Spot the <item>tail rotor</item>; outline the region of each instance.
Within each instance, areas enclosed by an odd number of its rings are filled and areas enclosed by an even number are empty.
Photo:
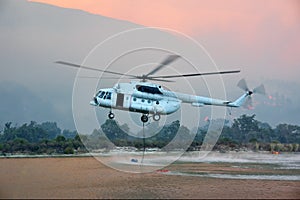
[[[266,93],[265,88],[263,84],[261,84],[261,85],[253,89],[253,93],[261,94],[262,95],[266,95]]]
[[[242,79],[238,82],[237,86],[243,90],[245,91],[249,91],[249,89],[245,80],[246,79]]]
[[[249,89],[245,80],[246,79],[242,79],[238,82],[237,86],[246,92],[246,93],[248,97],[243,107],[248,108],[246,109],[251,109],[255,108],[253,106],[252,94],[259,94],[264,95],[266,94],[264,85],[262,84],[252,90]]]

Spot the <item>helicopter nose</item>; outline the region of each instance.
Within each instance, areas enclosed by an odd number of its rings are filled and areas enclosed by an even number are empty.
[[[98,104],[97,98],[95,97],[94,96],[93,101],[90,101],[90,105],[97,106]]]
[[[92,98],[94,99],[95,104],[98,104],[97,98],[96,97]]]

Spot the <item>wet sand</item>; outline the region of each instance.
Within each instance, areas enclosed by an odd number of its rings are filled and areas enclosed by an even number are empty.
[[[167,175],[163,173],[154,172],[145,174],[137,174],[120,172],[105,166],[92,157],[75,157],[71,158],[0,158],[0,178],[1,176],[0,195],[1,198],[190,198],[261,198],[273,198],[300,199],[300,181],[249,180],[240,180],[185,176]],[[220,164],[196,163],[181,163],[177,164],[173,164],[165,169],[172,170],[177,170],[181,169],[185,170],[216,171],[229,170],[228,166]]]

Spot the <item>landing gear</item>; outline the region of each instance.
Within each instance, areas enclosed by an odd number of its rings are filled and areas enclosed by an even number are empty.
[[[108,115],[109,120],[110,119],[114,119],[115,116],[114,113],[110,112]]]
[[[154,122],[155,121],[159,121],[161,117],[159,114],[154,114],[153,117]]]
[[[141,121],[144,123],[148,122],[148,116],[144,114],[141,116]]]
[[[149,118],[148,114],[143,114],[141,117],[141,121],[144,123],[148,122]],[[159,114],[154,114],[152,117],[154,121],[159,121],[161,117]]]

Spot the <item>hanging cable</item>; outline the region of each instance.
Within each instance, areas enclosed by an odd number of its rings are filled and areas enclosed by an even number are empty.
[[[142,130],[143,134],[143,152],[141,162],[141,164],[143,164],[145,151],[146,147],[145,142],[145,136],[144,127],[145,123],[143,121],[143,132]]]

